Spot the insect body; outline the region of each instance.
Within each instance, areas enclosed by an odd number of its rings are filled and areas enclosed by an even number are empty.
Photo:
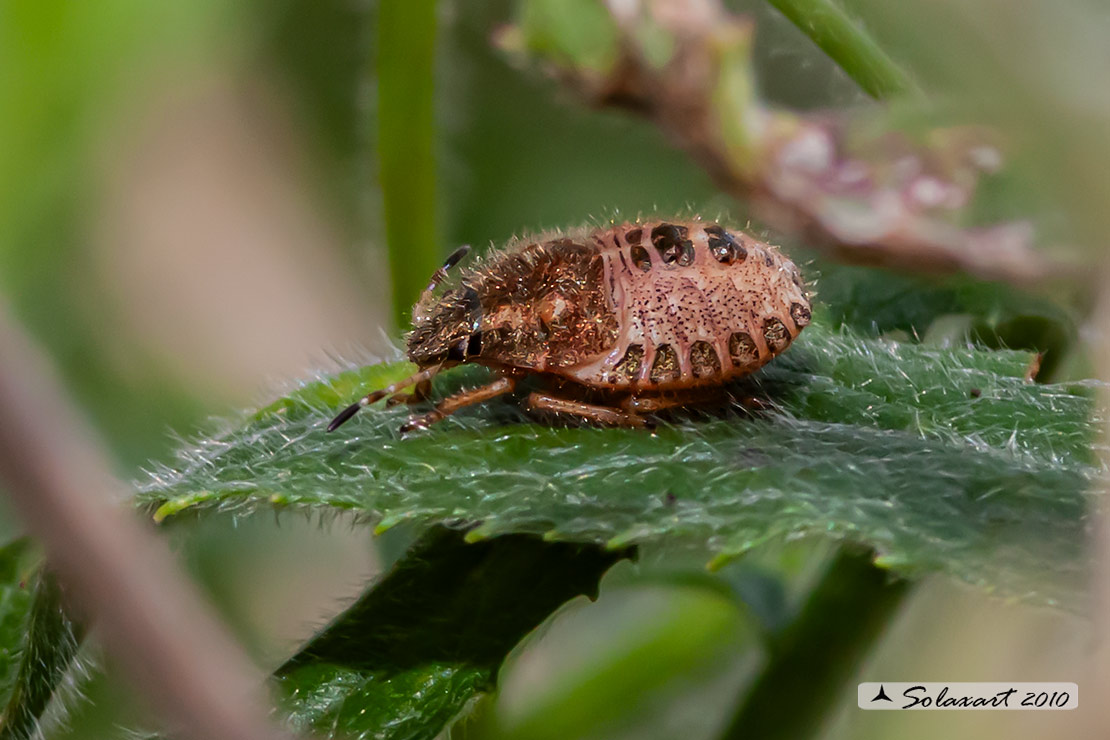
[[[531,393],[526,399],[527,407],[611,425],[646,426],[644,414],[718,397],[727,382],[752,373],[785,349],[810,321],[811,305],[797,268],[777,250],[747,234],[701,220],[626,224],[516,245],[460,273],[458,285],[437,296],[436,289],[467,249],[458,250],[436,274],[413,310],[413,329],[407,339],[407,355],[419,368],[413,376],[365,397],[339,414],[328,428],[332,431],[363,407],[415,385],[414,400],[425,398],[431,378],[443,369],[464,363],[478,363],[494,369],[496,377],[491,383],[447,398],[432,411],[407,423],[403,430],[427,426],[463,407],[513,391],[522,377],[537,376],[546,390]]]

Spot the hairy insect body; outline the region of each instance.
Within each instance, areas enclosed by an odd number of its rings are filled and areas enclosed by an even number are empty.
[[[425,320],[416,319],[407,344],[409,357],[418,364],[446,361],[463,356],[472,361],[496,367],[538,371],[556,370],[578,364],[587,352],[615,343],[619,327],[602,288],[605,267],[596,245],[579,243],[571,239],[557,239],[494,255],[478,267],[461,275],[461,286],[451,290],[425,310],[419,303],[415,315],[427,311]]]
[[[663,391],[720,384],[753,372],[783,350],[809,321],[810,307],[795,266],[766,244],[716,227],[695,222],[689,225],[660,224],[652,228],[614,229],[597,235],[607,277],[604,282],[619,329],[616,343],[565,373],[573,379],[592,386],[637,391]]]
[[[445,273],[441,269],[414,310],[414,327],[408,338],[407,352],[422,371],[403,383],[369,395],[335,419],[332,429],[363,406],[410,384],[423,384],[442,368],[470,361],[491,367],[502,377],[464,398],[447,399],[440,408],[412,423],[422,427],[463,405],[512,390],[516,380],[530,374],[558,381],[563,397],[534,393],[527,399],[530,407],[612,424],[643,425],[640,413],[693,402],[729,381],[753,372],[787,348],[810,319],[810,303],[796,267],[774,248],[746,234],[710,223],[695,221],[626,224],[526,244],[496,253],[475,267],[461,272],[458,284],[437,297],[433,291]],[[588,394],[604,396],[607,403],[599,405],[566,396],[567,383]],[[462,257],[456,252],[445,269]]]

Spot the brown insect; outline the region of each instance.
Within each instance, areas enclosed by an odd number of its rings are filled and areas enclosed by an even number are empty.
[[[786,349],[811,319],[811,306],[797,267],[776,249],[746,233],[694,220],[625,224],[520,244],[496,253],[461,274],[458,286],[436,296],[436,289],[469,248],[458,249],[435,274],[413,310],[413,329],[407,338],[407,356],[420,368],[411,377],[369,394],[340,413],[327,428],[333,431],[363,407],[389,396],[391,403],[426,399],[431,379],[445,368],[474,362],[492,368],[496,377],[491,383],[447,397],[433,410],[406,423],[401,431],[427,426],[464,407],[511,392],[524,376],[537,376],[544,390],[529,393],[524,403],[531,409],[568,415],[600,424],[641,427],[649,425],[643,414],[722,398],[725,384],[753,372]],[[406,397],[397,393],[413,385],[416,391]]]

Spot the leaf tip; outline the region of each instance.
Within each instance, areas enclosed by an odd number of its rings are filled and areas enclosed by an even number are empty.
[[[624,549],[633,544],[647,534],[644,528],[638,526],[630,528],[611,538],[605,543],[605,548],[612,551]]]
[[[474,528],[466,532],[464,536],[464,541],[468,544],[475,544],[489,539],[492,535],[492,527],[485,523]]]
[[[735,559],[736,555],[732,553],[719,553],[707,562],[705,566],[706,570],[712,573],[715,573]]]
[[[211,491],[204,490],[194,493],[166,500],[155,511],[152,516],[153,521],[157,524],[162,523],[165,519],[197,504],[205,501],[214,495]]]
[[[886,570],[893,570],[910,565],[909,558],[896,554],[879,554],[874,557],[872,562],[875,567]]]

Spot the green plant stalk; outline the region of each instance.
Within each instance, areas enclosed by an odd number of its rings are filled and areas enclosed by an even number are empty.
[[[907,73],[896,64],[866,31],[833,0],[767,0],[770,4],[781,12],[811,39],[872,97],[879,99],[917,91],[916,86]]]
[[[393,318],[399,329],[408,326],[410,308],[438,265],[440,249],[437,224],[434,101],[436,30],[436,0],[385,0],[380,7],[377,37],[378,133],[380,171],[392,293]]]
[[[892,579],[892,575],[872,564],[873,552],[845,547],[835,556],[827,571],[812,591],[798,616],[772,643],[769,664],[751,687],[721,738],[725,740],[788,738],[792,740],[816,736],[843,693],[843,687],[855,674],[865,657],[911,589],[910,581]]]

